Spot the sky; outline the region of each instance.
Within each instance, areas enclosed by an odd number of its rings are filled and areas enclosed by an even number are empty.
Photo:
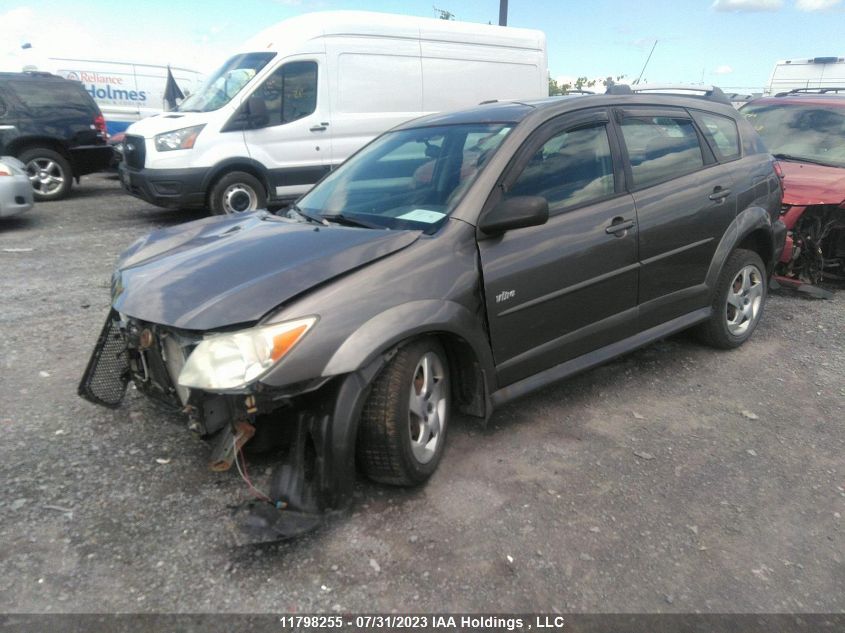
[[[736,92],[760,91],[766,84],[776,60],[845,55],[845,0],[567,0],[509,0],[508,26],[541,29],[546,33],[550,76],[563,81],[580,76],[592,78],[624,76],[630,82],[638,77],[656,40],[654,51],[642,79],[654,83],[711,83]],[[277,21],[307,12],[343,9],[376,11],[436,18],[436,8],[451,12],[458,21],[498,24],[499,0],[379,0],[63,0],[43,0],[37,3],[5,0],[0,5],[0,70],[21,70],[21,61],[40,56],[66,56],[170,64],[209,72],[254,34]],[[26,51],[19,48],[26,42],[33,46]]]

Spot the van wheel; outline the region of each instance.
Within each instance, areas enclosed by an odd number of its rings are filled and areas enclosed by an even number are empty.
[[[264,188],[261,182],[249,173],[236,171],[227,174],[220,178],[211,190],[209,197],[209,205],[213,213],[218,215],[242,213],[266,208],[267,196]]]
[[[362,412],[356,447],[358,465],[371,479],[383,483],[405,486],[417,485],[427,480],[437,468],[444,450],[451,400],[448,366],[443,348],[434,338],[425,338],[411,343],[401,348],[376,379]]]
[[[18,157],[25,167],[33,188],[35,201],[49,201],[63,199],[68,193],[72,184],[72,169],[67,159],[55,151],[50,149],[37,147],[25,150]]]
[[[730,349],[738,347],[751,337],[761,318],[767,294],[767,278],[763,261],[756,252],[742,249],[737,249],[730,255],[723,268],[718,280],[712,305],[712,314],[709,320],[700,325],[698,331],[699,336],[706,344],[723,349]]]

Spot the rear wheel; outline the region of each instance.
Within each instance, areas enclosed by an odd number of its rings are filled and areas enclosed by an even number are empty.
[[[72,184],[72,170],[69,162],[64,156],[51,149],[37,147],[25,150],[18,157],[25,167],[34,191],[34,198],[38,201],[49,201],[63,199],[68,193]]]
[[[359,467],[373,480],[384,483],[407,486],[419,484],[427,480],[436,469],[443,454],[451,401],[451,397],[447,357],[441,345],[433,338],[424,338],[402,347],[377,378],[363,410],[357,441],[357,455]]]
[[[224,175],[214,186],[209,195],[209,204],[212,212],[219,215],[243,213],[265,208],[267,204],[267,195],[261,182],[249,173],[236,171]]]
[[[762,260],[756,252],[741,249],[737,249],[730,255],[723,268],[718,280],[712,305],[712,314],[709,320],[699,326],[698,335],[707,344],[724,349],[730,349],[738,347],[748,340],[757,326],[762,315],[767,294],[767,281],[765,267]]]

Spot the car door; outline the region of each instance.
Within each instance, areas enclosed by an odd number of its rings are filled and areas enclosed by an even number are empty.
[[[626,155],[626,170],[637,211],[640,271],[639,285],[640,329],[644,330],[709,305],[709,291],[705,284],[706,275],[720,239],[736,215],[736,196],[733,190],[732,166],[719,164],[687,111],[682,108],[632,107],[616,110],[621,139]]]
[[[511,230],[498,237],[480,239],[479,246],[490,334],[500,387],[506,385],[630,335],[635,327],[637,292],[637,226],[633,199],[625,191],[615,136],[609,126],[607,109],[599,109],[566,115],[543,126],[529,138],[503,176],[502,183],[485,208],[512,196],[543,196],[549,201],[550,219],[540,226]]]
[[[268,168],[271,195],[277,198],[294,197],[306,191],[330,169],[331,149],[331,132],[328,105],[328,91],[325,67],[325,54],[312,54],[289,58],[261,83],[250,96],[262,97],[267,109],[268,120],[264,126],[244,130],[244,137],[250,156]]]

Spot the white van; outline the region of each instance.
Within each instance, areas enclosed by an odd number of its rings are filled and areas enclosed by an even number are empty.
[[[764,94],[769,96],[794,90],[825,88],[845,88],[845,57],[816,57],[777,61]]]
[[[205,85],[173,111],[139,121],[127,130],[120,176],[127,191],[153,204],[170,208],[209,207],[215,213],[242,212],[298,197],[332,168],[382,131],[424,114],[475,105],[484,100],[547,97],[548,91],[545,35],[540,31],[366,12],[337,11],[308,14],[283,21],[257,35],[210,77]]]
[[[27,65],[28,70],[44,70],[71,80],[80,81],[101,109],[107,122],[107,132],[112,135],[123,132],[133,123],[143,118],[160,113],[165,109],[164,97],[167,75],[167,66],[97,59],[79,59],[59,57],[49,57],[41,63]],[[171,71],[178,86],[185,95],[195,92],[203,82],[204,76],[198,71],[172,66]]]

